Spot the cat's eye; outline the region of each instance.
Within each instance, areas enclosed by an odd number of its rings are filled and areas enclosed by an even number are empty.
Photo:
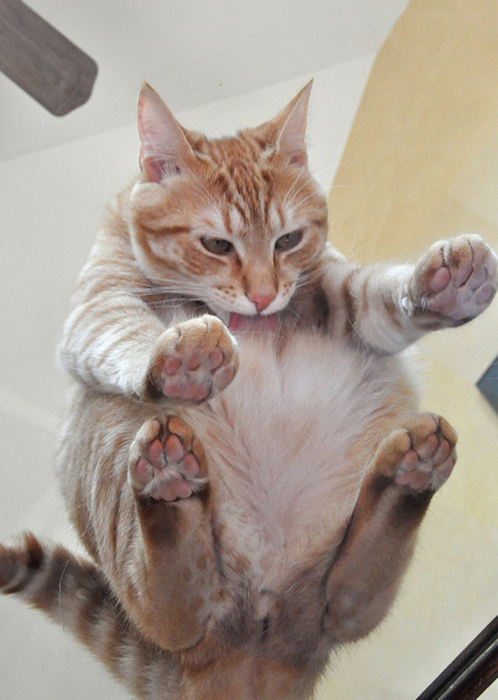
[[[303,231],[299,229],[286,234],[285,234],[277,239],[275,245],[275,249],[279,251],[286,251],[291,249],[297,246],[301,241],[303,237]]]
[[[233,249],[233,244],[229,241],[225,239],[207,238],[202,238],[201,242],[205,249],[212,253],[219,255],[226,255],[230,253]]]

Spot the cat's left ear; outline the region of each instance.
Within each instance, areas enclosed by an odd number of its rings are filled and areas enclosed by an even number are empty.
[[[139,95],[138,108],[138,126],[141,142],[140,165],[147,182],[160,182],[169,176],[181,173],[195,157],[182,129],[160,97],[148,84],[144,84]]]
[[[313,80],[311,80],[296,96],[276,118],[275,122],[279,123],[280,130],[277,142],[277,152],[284,156],[288,161],[291,164],[303,167],[307,165],[308,159],[305,138],[307,122],[308,106]]]

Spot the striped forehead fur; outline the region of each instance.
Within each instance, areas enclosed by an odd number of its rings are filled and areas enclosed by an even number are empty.
[[[203,176],[220,203],[236,212],[240,228],[249,226],[275,224],[272,220],[275,210],[278,215],[281,228],[285,223],[285,203],[289,211],[299,203],[298,190],[303,192],[303,199],[317,193],[317,188],[308,171],[288,166],[283,158],[276,153],[277,132],[267,129],[266,139],[258,129],[245,129],[235,136],[212,139],[197,134],[189,141],[199,161]],[[230,216],[226,216],[225,223],[228,233],[233,233]]]

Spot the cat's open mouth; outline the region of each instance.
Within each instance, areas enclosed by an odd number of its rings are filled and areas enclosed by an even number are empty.
[[[267,316],[258,315],[248,316],[235,313],[230,313],[228,323],[228,330],[235,332],[258,332],[263,333],[276,331],[277,327],[277,314],[265,315]]]

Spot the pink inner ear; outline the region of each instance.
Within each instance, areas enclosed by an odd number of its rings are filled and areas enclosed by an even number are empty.
[[[290,157],[290,164],[302,167],[306,166],[308,162],[308,159],[306,151],[296,153]]]
[[[147,182],[152,182],[159,183],[167,176],[181,173],[181,167],[172,159],[149,156],[148,157],[141,153],[140,162],[140,166]]]
[[[174,118],[170,111],[158,95],[146,84],[142,89],[139,97],[138,112],[138,125],[141,142],[140,164],[147,182],[161,182],[167,176],[180,173],[184,165],[191,161],[192,150],[181,128]]]
[[[159,161],[152,158],[145,158],[140,160],[140,164],[146,180],[148,182],[152,182],[159,183],[163,179],[164,173],[164,169],[163,164]]]
[[[289,163],[299,167],[303,167],[307,165],[308,161],[305,138],[308,102],[311,83],[299,93],[282,114],[287,116],[281,130],[278,141],[278,151],[287,158]]]

